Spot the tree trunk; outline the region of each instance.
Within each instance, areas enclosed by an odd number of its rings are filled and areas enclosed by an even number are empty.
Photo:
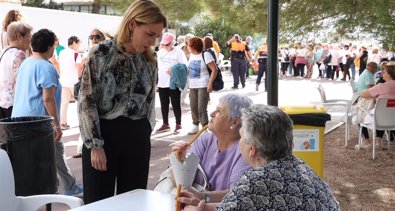
[[[91,12],[95,14],[100,14],[101,4],[101,0],[94,0],[93,4],[92,5],[92,10]]]

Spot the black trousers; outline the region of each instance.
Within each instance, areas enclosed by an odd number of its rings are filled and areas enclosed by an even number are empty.
[[[368,139],[369,137],[368,129],[366,127],[362,127],[362,131],[361,131],[363,136],[364,136],[365,139]],[[378,130],[376,130],[376,137],[382,138],[384,134],[384,131]]]
[[[161,111],[164,125],[165,124],[169,124],[168,120],[169,106],[170,102],[171,102],[173,109],[174,115],[176,120],[176,124],[181,124],[181,92],[177,87],[176,90],[172,90],[169,88],[158,88],[159,90],[159,95],[161,106]]]
[[[337,68],[337,65],[328,65],[327,70],[327,74],[326,78],[334,80],[332,79],[334,79],[334,75]]]
[[[265,61],[263,64],[259,64],[258,69],[258,75],[256,80],[256,84],[259,85],[260,85],[261,81],[262,78],[265,73],[265,81],[264,79],[265,85],[265,90],[267,87],[267,78],[268,80],[267,73],[267,64]]]
[[[84,146],[83,151],[82,163],[83,169],[84,203],[86,204],[114,196],[114,193],[119,194],[136,189],[146,189],[148,180],[150,153],[151,146],[150,139],[150,135],[152,131],[150,124],[147,118],[136,120],[132,120],[126,117],[119,117],[112,120],[100,120],[101,135],[104,140],[104,148],[107,160],[107,171],[99,171],[93,168],[91,164],[91,151]]]
[[[298,76],[304,77],[304,74],[305,64],[297,64],[296,68],[294,72],[294,75],[295,77]]]
[[[5,118],[10,118],[11,116],[13,107],[12,106],[8,108],[6,108],[0,107],[0,119]]]

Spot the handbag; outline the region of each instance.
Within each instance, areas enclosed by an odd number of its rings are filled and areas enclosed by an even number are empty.
[[[214,64],[217,70],[217,74],[215,79],[213,83],[213,90],[216,91],[222,90],[224,87],[224,82],[222,78],[221,70],[218,66],[216,59],[215,52],[214,52],[209,48],[202,52],[202,55],[204,63],[205,63],[210,76],[211,76],[211,72],[212,72],[208,65],[206,63],[204,57],[204,52],[209,52],[212,56],[214,59]]]
[[[332,58],[332,56],[330,53],[328,56],[327,55],[323,61],[324,64],[329,64]]]
[[[320,69],[321,71],[325,70],[325,64],[321,63],[319,67],[319,71]]]
[[[73,92],[74,96],[74,99],[78,101],[78,97],[81,84],[81,80],[80,80],[75,84],[74,85],[74,94]]]
[[[153,190],[158,192],[176,194],[177,192],[177,187],[174,186],[171,178],[172,170],[171,172],[171,167],[168,167],[167,169],[162,172],[156,185],[155,185]],[[199,192],[203,192],[208,190],[208,180],[206,175],[201,165],[199,163],[198,167],[198,171],[202,175],[204,183],[205,184],[201,185],[195,182],[192,184],[192,188]]]

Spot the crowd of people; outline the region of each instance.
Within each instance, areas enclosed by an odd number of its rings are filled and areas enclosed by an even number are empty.
[[[137,0],[132,3],[126,12],[115,36],[106,35],[99,29],[93,29],[88,37],[90,44],[86,52],[80,53],[80,38],[71,35],[67,41],[68,47],[61,46],[55,34],[50,29],[40,29],[33,33],[33,28],[22,20],[22,15],[16,10],[10,11],[5,19],[1,39],[0,78],[0,118],[39,115],[48,115],[54,117],[53,124],[57,170],[64,185],[64,194],[77,196],[83,193],[84,203],[90,203],[132,190],[147,188],[151,147],[150,139],[156,123],[155,108],[155,97],[158,92],[163,123],[154,133],[170,132],[169,111],[171,105],[175,118],[173,132],[178,134],[182,128],[181,109],[188,92],[192,121],[189,135],[197,134],[207,124],[209,129],[189,149],[182,143],[172,146],[173,151],[196,154],[208,178],[208,190],[205,194],[186,189],[178,200],[186,210],[233,210],[294,209],[303,210],[313,208],[329,210],[340,210],[339,205],[329,188],[304,162],[292,155],[292,122],[286,114],[276,107],[254,104],[247,96],[230,93],[221,97],[215,110],[209,114],[207,109],[221,58],[219,45],[210,33],[203,37],[191,35],[177,36],[168,32],[161,34],[167,26],[167,19],[157,4],[149,0]],[[316,65],[320,78],[347,80],[354,80],[357,68],[359,72],[358,90],[362,92],[361,97],[370,98],[393,95],[393,62],[377,67],[383,59],[376,48],[369,53],[364,46],[359,51],[352,45],[309,45],[284,46],[280,48],[280,77],[289,76],[311,78]],[[267,71],[268,48],[265,42],[255,52],[250,35],[244,43],[240,35],[236,34],[224,44],[229,48],[233,83],[232,89],[245,88],[250,66],[257,70],[256,92]],[[78,115],[81,135],[76,157],[82,157],[83,185],[78,183],[64,160],[63,131],[69,129],[67,118],[68,104],[73,98],[77,99]],[[385,83],[373,87],[376,70],[380,69]],[[156,53],[152,48],[160,37],[160,45]],[[195,182],[202,183],[202,179],[198,175]],[[395,60],[391,54],[387,60]]]

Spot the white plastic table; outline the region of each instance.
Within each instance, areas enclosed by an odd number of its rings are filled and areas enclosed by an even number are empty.
[[[154,191],[138,189],[118,195],[76,208],[69,210],[72,211],[175,211],[175,197],[174,195],[162,193]]]

